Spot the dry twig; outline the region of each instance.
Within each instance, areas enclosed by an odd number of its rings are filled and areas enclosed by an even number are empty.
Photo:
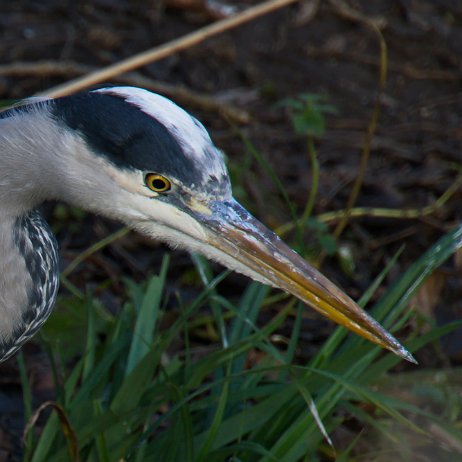
[[[39,96],[54,97],[60,97],[87,88],[91,86],[114,78],[120,75],[189,48],[215,35],[219,34],[293,3],[300,0],[268,0],[254,7],[252,7],[231,17],[216,22],[184,36],[140,53],[122,61],[106,67],[105,68],[61,85],[57,86],[39,94]]]
[[[462,185],[462,175],[459,175],[449,187],[436,201],[429,205],[421,208],[407,209],[398,209],[374,207],[359,207],[322,213],[316,216],[317,220],[323,223],[337,223],[342,221],[347,213],[349,218],[363,218],[368,217],[396,219],[420,219],[432,215],[442,208],[453,195],[459,190]],[[292,222],[284,224],[277,228],[277,234],[283,235],[291,231],[295,228],[296,224]]]
[[[163,94],[178,101],[183,104],[192,106],[209,111],[214,111],[220,114],[236,123],[243,124],[248,123],[251,118],[249,112],[232,105],[217,101],[215,98],[190,90],[183,86],[178,86],[172,85],[159,81],[153,80],[136,72],[131,72],[117,78],[118,82],[141,87]],[[65,77],[89,74],[95,72],[95,68],[87,65],[69,61],[64,62],[50,61],[41,61],[32,63],[22,62],[17,62],[13,64],[0,65],[0,76],[22,76],[27,75],[42,76],[60,76]]]

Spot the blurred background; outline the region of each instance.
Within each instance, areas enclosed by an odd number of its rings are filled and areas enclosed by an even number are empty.
[[[142,86],[166,95],[203,121],[215,143],[225,152],[237,199],[263,222],[279,233],[355,299],[359,299],[381,273],[384,280],[371,297],[374,303],[438,240],[460,223],[462,163],[462,3],[456,0],[305,0],[259,18],[191,48],[113,79],[110,83]],[[179,37],[258,3],[254,1],[148,0],[34,1],[0,2],[0,96],[4,106]],[[97,303],[96,338],[106,339],[103,323],[116,317],[150,275],[158,274],[166,251],[170,253],[160,328],[169,328],[182,314],[178,307],[195,300],[204,288],[190,257],[132,233],[123,233],[68,273],[56,311],[42,334],[23,348],[22,369],[14,357],[0,367],[0,461],[32,460],[33,449],[24,451],[22,436],[29,412],[48,400],[59,402],[59,383],[63,384],[67,368],[77,364],[87,345],[88,313],[77,299]],[[327,442],[296,460],[334,460],[344,451],[345,460],[419,460],[458,460],[462,452],[460,434],[462,336],[456,325],[450,334],[438,335],[415,353],[421,367],[400,363],[373,388],[433,413],[452,425],[450,429],[409,418],[424,428],[422,435],[393,419],[384,424],[389,434],[405,434],[408,446],[396,444],[371,429],[371,423],[346,407],[336,411],[336,419],[343,424],[329,428],[338,452],[336,457]],[[406,320],[397,334],[400,339],[415,338],[462,317],[462,255],[457,251],[431,274],[407,303]],[[59,240],[63,270],[89,247],[121,229],[119,225],[62,204],[46,204],[43,209]],[[275,348],[286,348],[293,330],[300,329],[292,361],[304,365],[314,357],[335,326],[305,311],[301,318],[292,314],[269,337]],[[164,353],[174,357],[187,346],[200,359],[220,347],[219,332],[212,320],[188,326],[188,342],[179,334]],[[219,286],[220,294],[237,304],[249,281],[231,274]],[[288,300],[273,294],[273,303],[261,310],[257,322],[266,325]],[[39,416],[29,448],[35,447],[51,411],[47,410]],[[260,362],[261,350],[248,348],[244,369]],[[104,460],[90,448],[81,460]],[[248,455],[233,459],[228,455],[220,460],[261,460]],[[198,312],[206,319],[212,308],[206,304]],[[402,252],[386,274],[382,272],[398,252]],[[30,393],[29,401],[24,397],[25,372]],[[350,200],[351,214],[348,220],[343,219]],[[375,416],[368,404],[361,411]],[[303,226],[294,226],[294,220],[303,218]],[[163,460],[194,460],[175,456]],[[361,430],[368,436],[355,440]],[[213,265],[209,267],[217,274],[222,270]]]

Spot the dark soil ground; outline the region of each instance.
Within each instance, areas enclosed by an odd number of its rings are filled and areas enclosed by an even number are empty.
[[[241,135],[249,139],[280,177],[298,211],[303,211],[310,187],[310,167],[304,139],[294,133],[289,114],[277,102],[302,93],[324,94],[338,112],[327,117],[327,132],[316,144],[321,165],[320,188],[314,214],[344,209],[359,169],[360,159],[379,86],[380,54],[379,37],[370,24],[380,29],[388,49],[388,75],[386,89],[380,96],[381,110],[364,181],[356,206],[417,210],[433,204],[460,176],[462,155],[462,2],[455,0],[335,0],[329,1],[306,1],[264,17],[179,54],[146,66],[134,74],[114,82],[138,84],[141,76],[150,88],[159,88],[160,83],[170,84],[169,95],[206,124],[217,145],[225,151],[232,165],[250,165],[248,169],[231,168],[238,198],[261,220],[275,229],[291,219],[277,188],[245,150]],[[182,35],[213,21],[221,11],[199,7],[206,2],[196,1],[197,10],[180,1],[112,0],[73,1],[49,0],[42,2],[26,0],[0,3],[0,98],[7,100],[24,98],[93,69],[100,68]],[[352,219],[338,242],[350,250],[356,265],[352,277],[339,270],[336,258],[326,258],[322,269],[357,299],[403,243],[403,254],[387,282],[395,279],[440,236],[460,222],[461,189],[432,213],[414,219],[365,217]],[[71,280],[80,288],[112,278],[110,290],[94,294],[117,306],[122,274],[141,281],[150,270],[158,268],[164,249],[132,234],[94,257],[74,272]],[[60,241],[63,266],[84,249],[118,226],[112,222],[85,215],[76,224],[75,210],[51,207],[46,210]],[[21,393],[15,359],[3,364],[0,380],[0,460],[17,460],[19,436],[23,427]],[[453,319],[460,311],[461,276],[457,257],[440,272],[440,277],[419,299],[423,314],[441,322]],[[29,369],[33,372],[37,396],[50,396],[51,380],[47,360],[37,343],[24,348]],[[419,359],[425,368],[457,363],[462,357],[462,337],[453,336],[445,344],[444,354],[436,360],[432,350],[422,352]],[[321,321],[310,321],[323,328],[315,335],[309,333],[307,324],[306,344],[300,347],[308,357],[332,326]],[[172,264],[171,285],[180,284],[174,277],[190,265],[187,255],[176,253]],[[223,113],[226,106],[250,115],[249,122]],[[222,291],[235,292],[246,282],[235,276]],[[180,87],[215,104],[205,104],[180,91]],[[317,241],[307,236],[308,243],[315,245]]]

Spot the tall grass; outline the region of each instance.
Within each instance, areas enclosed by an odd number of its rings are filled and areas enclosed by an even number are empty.
[[[159,273],[140,285],[127,281],[128,303],[117,317],[95,308],[93,299],[62,298],[56,316],[62,316],[61,310],[74,313],[85,322],[75,329],[71,323],[59,332],[61,339],[86,331],[79,344],[84,345],[83,356],[74,365],[57,366],[55,406],[39,436],[32,427],[26,439],[26,459],[34,462],[71,460],[102,461],[130,460],[135,461],[296,461],[319,460],[321,453],[333,455],[333,450],[325,441],[322,425],[329,434],[341,425],[347,413],[365,424],[374,425],[391,444],[396,437],[385,423],[391,419],[413,432],[422,432],[408,417],[410,413],[443,424],[440,418],[419,408],[377,392],[374,387],[387,377],[387,373],[400,359],[338,328],[309,363],[297,365],[294,354],[301,330],[303,309],[291,299],[280,311],[260,326],[257,316],[269,294],[269,288],[251,282],[236,304],[220,295],[219,284],[225,275],[213,277],[206,261],[198,257],[193,258],[205,285],[194,301],[181,305],[181,313],[169,327],[161,330],[159,326],[165,312],[162,296],[168,264],[167,256]],[[408,315],[408,302],[425,277],[462,245],[462,227],[442,238],[390,287],[373,309],[373,315],[393,331]],[[223,344],[204,356],[197,354],[188,341],[190,320],[205,306],[210,307],[202,317],[204,323],[215,323]],[[295,317],[293,335],[287,348],[279,349],[269,339],[285,321],[289,314]],[[455,327],[450,325],[409,340],[406,345],[414,351]],[[254,367],[248,368],[248,354],[259,352],[260,359]],[[23,374],[24,394],[30,404],[28,376]],[[462,433],[454,426],[450,431],[461,441]],[[172,345],[182,337],[184,348],[179,350]],[[375,290],[373,286],[364,296],[362,302],[366,302]],[[49,335],[56,321],[51,320]],[[318,420],[313,415],[314,404]]]

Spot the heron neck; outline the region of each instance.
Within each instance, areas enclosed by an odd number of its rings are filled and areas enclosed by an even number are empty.
[[[33,109],[29,112],[21,112],[0,120],[0,216],[18,217],[35,208],[46,200],[61,200],[94,212],[108,214],[116,209],[116,204],[113,199],[119,192],[119,187],[114,181],[107,168],[108,162],[102,157],[90,152],[84,140],[78,132],[63,129],[51,115],[46,107],[39,109]]]
[[[14,218],[24,214],[46,200],[55,198],[58,189],[62,187],[63,177],[62,172],[73,147],[56,123],[52,119],[47,110],[42,107],[40,111],[36,108],[30,112],[18,112],[8,117],[0,119],[0,212],[2,217],[6,215]]]

